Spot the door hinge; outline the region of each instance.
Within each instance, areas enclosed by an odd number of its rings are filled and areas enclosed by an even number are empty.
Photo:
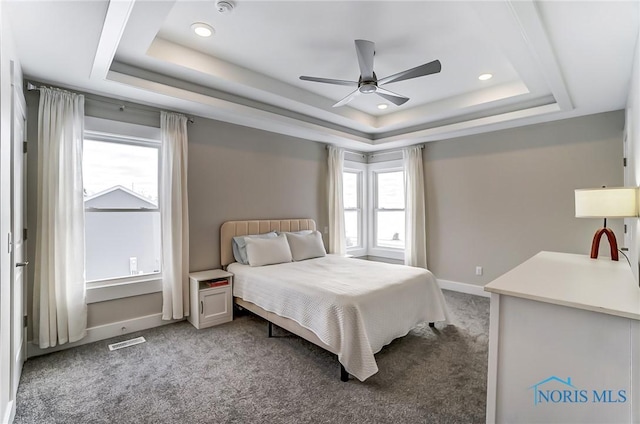
[[[27,240],[28,236],[28,232],[27,228],[23,228],[23,240]]]
[[[27,141],[24,141],[23,144],[23,153],[25,153],[26,154],[28,150],[28,145]]]
[[[626,167],[627,165],[627,158],[625,158],[627,157],[623,158],[623,167]]]
[[[28,326],[28,318],[27,316],[23,316],[23,327],[27,328],[26,327]]]
[[[627,224],[624,224],[624,234],[628,233],[627,232]]]

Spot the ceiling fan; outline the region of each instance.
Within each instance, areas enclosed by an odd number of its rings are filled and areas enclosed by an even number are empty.
[[[382,85],[437,73],[441,72],[441,62],[437,60],[379,79],[373,70],[373,63],[375,51],[375,42],[364,40],[355,40],[355,46],[361,75],[358,81],[354,81],[331,79],[306,76],[300,76],[301,80],[348,86],[357,86],[356,90],[351,93],[332,106],[337,107],[342,106],[348,103],[360,94],[369,94],[374,93],[398,106],[407,102],[409,98],[381,88]]]

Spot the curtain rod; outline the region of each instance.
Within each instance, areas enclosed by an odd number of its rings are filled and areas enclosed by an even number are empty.
[[[371,157],[380,156],[399,153],[399,152],[403,151],[400,149],[394,149],[396,150],[392,150],[377,152],[372,152],[367,156]],[[414,145],[421,149],[424,149],[425,145],[423,144],[419,144],[421,145]],[[409,147],[413,147],[411,146],[406,146]]]
[[[84,94],[85,98],[90,101],[113,105],[118,106],[120,111],[124,111],[127,109],[131,109],[154,113],[158,113],[161,111],[156,108],[140,106],[130,106],[124,105],[125,101],[121,102],[115,102],[101,99],[97,98],[90,94]],[[44,87],[39,87],[35,85],[31,82],[27,82],[27,90],[31,91],[39,90]],[[193,117],[186,116],[189,123],[194,123],[195,121]],[[125,103],[131,103],[130,101]]]
[[[364,157],[371,157],[397,153],[402,151],[400,150],[402,149],[391,150],[379,152],[372,152],[368,153],[351,151],[351,150],[344,149],[344,152],[347,153],[353,154],[360,155]],[[425,145],[421,144],[416,146],[420,148],[420,149],[424,149]],[[330,145],[327,145],[326,148],[329,149]]]

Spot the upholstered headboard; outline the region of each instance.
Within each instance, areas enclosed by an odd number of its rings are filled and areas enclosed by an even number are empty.
[[[284,219],[282,220],[258,220],[236,221],[228,221],[222,224],[220,231],[220,242],[221,264],[224,268],[231,263],[235,262],[232,247],[232,240],[234,236],[266,233],[272,231],[280,231],[284,232],[306,230],[316,230],[316,224],[314,220],[310,219]]]

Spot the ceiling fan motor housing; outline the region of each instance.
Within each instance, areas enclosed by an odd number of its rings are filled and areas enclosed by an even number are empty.
[[[376,83],[372,81],[373,82],[366,82],[361,84],[359,88],[359,91],[364,94],[374,93],[377,89],[377,87]]]
[[[361,93],[366,94],[374,93],[376,91],[377,87],[377,78],[374,71],[373,75],[373,79],[364,81],[362,80],[362,76],[359,77],[358,85],[358,89]]]

